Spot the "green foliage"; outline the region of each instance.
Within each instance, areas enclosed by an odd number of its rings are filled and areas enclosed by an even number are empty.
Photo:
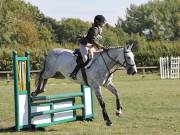
[[[32,46],[38,39],[38,31],[37,27],[34,23],[34,22],[22,20],[20,20],[19,22],[18,20],[17,29],[17,40],[19,44],[26,46]]]
[[[17,22],[17,18],[14,17],[14,14],[15,8],[13,4],[12,0],[2,0],[0,3],[0,31],[0,48],[3,45],[10,45],[12,43],[16,43],[15,36],[15,27]]]
[[[11,53],[12,55],[12,50],[10,49],[5,48],[1,48],[0,51],[0,71],[7,71],[12,70],[12,56]]]
[[[103,35],[103,39],[102,44],[107,47],[114,46],[120,46],[124,45],[124,44],[128,39],[128,35],[120,28],[118,28],[107,25],[108,26],[104,28]]]
[[[127,10],[127,15],[125,20],[119,18],[117,22],[119,26],[123,28],[123,30],[129,34],[133,34],[131,33],[137,34],[137,32],[140,36],[144,35],[147,39],[151,40],[160,39],[171,40],[175,40],[179,39],[180,35],[180,1],[178,0],[154,0],[154,1],[147,2],[149,3],[143,5],[137,6],[133,4]]]
[[[180,42],[175,42],[175,43],[164,41],[158,41],[154,42],[150,41],[139,45],[138,47],[138,51],[136,53],[135,51],[135,56],[136,62],[138,66],[159,66],[159,57],[174,56],[180,56]]]
[[[37,8],[29,4],[27,4],[23,1],[19,0],[2,0],[0,4],[2,6],[0,14],[0,46],[8,46],[15,47],[19,45],[28,46],[38,45],[37,43],[42,40],[43,40],[47,43],[51,41],[51,33],[41,21],[44,16],[43,16]]]
[[[137,5],[131,5],[129,9],[127,9],[127,14],[126,19],[124,22],[120,17],[118,20],[118,24],[120,27],[121,25],[125,32],[129,33],[127,34],[136,33],[134,34],[139,33],[139,35],[143,35],[143,31],[147,29],[151,29],[151,28],[153,25],[153,20],[149,17],[151,17],[152,11],[153,9],[147,7],[147,5],[135,6]]]
[[[112,30],[107,28],[107,30],[106,28],[103,32],[103,43],[102,44],[107,47],[118,45],[118,38],[117,34],[112,31]]]
[[[80,36],[85,36],[83,35],[87,34],[88,29],[90,26],[91,25],[87,22],[84,22],[79,19],[73,19],[69,18],[67,19],[62,19],[60,22],[59,28],[57,30],[58,42],[62,43],[67,42],[77,43],[79,35]]]
[[[48,17],[44,17],[41,19],[41,23],[45,25],[48,30],[51,34],[51,37],[52,41],[58,42],[58,36],[59,32],[58,34],[59,26],[59,21],[58,23],[55,19]]]
[[[88,30],[91,26],[91,22],[86,22],[79,19],[68,18],[57,21],[49,17],[44,16],[39,10],[38,8],[22,0],[0,0],[0,5],[0,70],[12,70],[12,51],[17,50],[22,55],[28,49],[31,53],[31,62],[33,70],[40,68],[44,58],[47,54],[48,51],[56,47],[66,48],[73,49],[79,46],[77,41],[79,36],[83,36],[87,34]],[[150,66],[159,65],[159,56],[176,56],[180,55],[180,43],[179,39],[180,35],[180,0],[154,0],[139,6],[132,4],[127,10],[127,15],[125,20],[119,18],[115,27],[108,25],[103,29],[103,35],[102,44],[107,47],[114,46],[124,46],[128,40],[133,40],[136,42],[135,51],[136,57],[136,62],[138,66]]]

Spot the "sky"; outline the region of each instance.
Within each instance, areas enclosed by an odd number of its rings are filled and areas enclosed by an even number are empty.
[[[30,3],[35,6],[37,6],[42,13],[46,16],[51,17],[57,20],[61,20],[63,18],[79,18],[85,21],[88,21],[93,22],[94,17],[99,14],[100,14],[104,15],[108,23],[114,26],[116,24],[118,17],[125,18],[126,13],[126,9],[131,5],[129,4],[134,4],[138,5],[143,4],[148,2],[150,0],[25,0],[25,1]]]

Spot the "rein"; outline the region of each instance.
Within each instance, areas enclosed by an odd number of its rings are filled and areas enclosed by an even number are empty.
[[[113,58],[112,58],[108,52],[109,52],[109,48],[107,51],[103,51],[106,52],[107,55],[109,59],[110,59],[114,62],[113,67],[118,64],[124,67],[128,67],[127,66],[127,65],[132,66],[136,65],[134,64],[130,64],[127,62],[125,54],[129,52],[125,51],[125,47],[124,50],[124,61],[122,65],[119,61],[117,61]],[[100,52],[100,54],[107,69],[109,74],[104,84],[106,84],[106,83],[111,75],[118,70],[121,70],[117,68],[115,70],[111,72],[107,65],[107,64],[102,54],[102,52]],[[126,66],[124,65],[126,64]]]

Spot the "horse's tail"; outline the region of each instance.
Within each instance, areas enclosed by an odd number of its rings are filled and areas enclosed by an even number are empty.
[[[35,83],[36,89],[38,86],[39,83],[40,85],[42,78],[42,76],[45,70],[45,66],[46,60],[44,60],[43,65],[43,67],[37,75],[35,79]]]

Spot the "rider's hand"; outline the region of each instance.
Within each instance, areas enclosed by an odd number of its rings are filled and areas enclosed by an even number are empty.
[[[108,49],[103,46],[103,48],[102,46],[103,51],[107,51]]]

